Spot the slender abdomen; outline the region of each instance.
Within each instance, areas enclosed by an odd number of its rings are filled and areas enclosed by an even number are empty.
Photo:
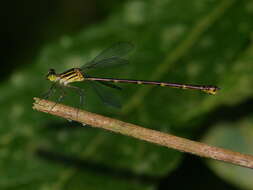
[[[127,83],[140,84],[155,85],[165,87],[165,86],[169,87],[185,89],[199,90],[209,94],[216,94],[216,93],[219,89],[218,87],[210,85],[192,85],[175,83],[161,82],[154,81],[138,80],[119,79],[107,78],[101,78],[89,77],[84,78],[87,80],[100,81],[110,82],[119,83]]]

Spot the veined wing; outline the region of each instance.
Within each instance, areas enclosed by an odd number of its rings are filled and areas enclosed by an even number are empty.
[[[121,101],[120,97],[115,94],[110,88],[119,89],[121,88],[117,86],[117,88],[110,86],[104,85],[104,84],[97,81],[86,81],[89,82],[92,87],[96,93],[102,101],[105,104],[116,108],[120,108],[121,106]],[[109,89],[108,87],[110,87]]]
[[[131,43],[127,42],[120,42],[118,43],[117,43],[107,49],[106,49],[99,54],[90,62],[89,62],[81,67],[82,70],[86,70],[100,67],[104,67],[120,65],[127,64],[128,62],[128,60],[123,58],[133,49],[133,45]]]

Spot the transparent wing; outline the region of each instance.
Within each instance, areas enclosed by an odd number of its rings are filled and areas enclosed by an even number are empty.
[[[127,64],[129,60],[122,58],[126,55],[133,49],[133,45],[131,43],[127,42],[119,42],[121,43],[117,43],[107,49],[106,49],[99,54],[90,62],[89,62],[81,67],[82,70],[93,69],[93,68],[104,67],[119,65]]]
[[[112,83],[108,82],[100,81],[96,81],[99,83],[105,86],[116,89],[121,90],[122,90],[122,88]]]
[[[116,88],[111,86],[106,85],[102,83],[100,83],[96,81],[86,81],[90,83],[90,84],[104,104],[114,107],[119,108],[121,107],[121,101],[118,95],[117,97],[112,91],[113,89],[111,90],[107,87],[111,87],[117,89],[121,88],[117,86]]]

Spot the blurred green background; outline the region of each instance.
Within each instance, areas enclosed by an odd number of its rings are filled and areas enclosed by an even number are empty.
[[[104,106],[86,84],[80,84],[87,92],[85,109],[146,127],[248,154],[253,154],[253,74],[253,29],[253,1],[249,0],[130,0],[118,1],[114,0],[32,1],[28,1],[15,1],[3,3],[1,7],[3,22],[1,74],[0,99],[1,106],[0,135],[0,189],[40,189],[44,190],[91,189],[186,189],[253,189],[253,170],[243,168],[194,156],[98,129],[84,127],[79,124],[32,110],[33,97],[37,97],[44,93],[50,85],[45,76],[49,68],[54,68],[59,72],[72,67],[77,67],[90,60],[103,49],[118,41],[128,41],[136,45],[129,57],[131,64],[123,69],[108,69],[97,72],[95,76],[100,76],[163,81],[196,84],[211,84],[219,86],[221,90],[215,97],[198,92],[156,87],[147,87],[136,85],[122,85],[123,108],[118,110]],[[66,104],[77,106],[78,96],[74,94],[69,94]]]

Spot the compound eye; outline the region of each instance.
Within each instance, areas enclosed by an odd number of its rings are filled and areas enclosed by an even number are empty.
[[[50,78],[56,74],[54,69],[49,69],[49,70],[46,76],[46,79],[50,80]]]
[[[49,69],[48,74],[55,74],[55,70],[53,69]]]

